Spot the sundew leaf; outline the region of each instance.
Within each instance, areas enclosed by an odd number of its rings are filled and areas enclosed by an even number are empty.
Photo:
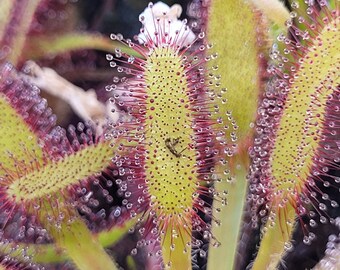
[[[4,176],[13,174],[19,171],[26,171],[34,164],[38,164],[43,163],[44,157],[43,149],[39,135],[50,130],[51,126],[55,125],[55,118],[47,108],[45,102],[40,98],[38,89],[28,84],[21,80],[13,68],[9,65],[0,66],[0,147],[1,165],[0,169],[1,181],[2,186],[5,181]],[[23,254],[23,249],[14,247],[8,240],[4,239],[1,243],[1,254],[8,257],[7,263],[10,265],[22,263],[29,263],[30,259]],[[2,216],[6,215],[7,208],[6,202],[1,195]],[[11,223],[9,216],[2,229],[6,229],[6,223]],[[7,212],[8,215],[16,214],[14,210],[11,214]]]
[[[260,108],[261,115],[257,123],[258,139],[263,144],[253,148],[252,155],[253,159],[251,181],[251,189],[254,193],[254,204],[263,206],[253,211],[253,219],[263,219],[262,240],[258,254],[252,269],[271,269],[276,267],[285,252],[294,249],[291,240],[292,234],[297,218],[302,223],[302,216],[309,215],[311,226],[316,226],[317,222],[312,218],[315,210],[320,216],[320,222],[333,221],[327,217],[327,204],[331,207],[337,207],[338,203],[329,199],[328,194],[318,188],[318,183],[324,183],[325,187],[332,186],[328,181],[322,180],[321,176],[333,177],[328,173],[330,169],[338,169],[339,155],[338,135],[339,129],[339,86],[340,82],[338,74],[340,61],[339,54],[339,9],[331,10],[321,4],[321,10],[310,4],[308,13],[313,24],[307,24],[308,32],[300,31],[297,27],[291,26],[296,36],[292,39],[286,38],[282,39],[286,45],[285,53],[292,55],[291,63],[285,56],[281,56],[279,68],[271,68],[279,76],[270,87]],[[306,231],[303,242],[310,245],[315,239],[315,235]],[[333,188],[338,185],[337,180],[333,178]],[[304,40],[305,46],[301,44],[300,39]],[[304,223],[300,225],[305,229]]]
[[[82,141],[78,141],[77,137],[73,137],[72,145],[61,128],[52,128],[55,122],[55,117],[46,106],[46,102],[39,96],[39,90],[21,79],[9,65],[5,65],[1,70],[0,87],[1,124],[0,129],[2,137],[0,144],[2,155],[2,175],[8,178],[5,185],[9,188],[6,193],[16,199],[18,203],[39,199],[62,190],[75,183],[103,170],[109,165],[112,152],[111,141],[105,140],[101,137],[94,141],[93,134],[89,132],[80,135]],[[83,166],[83,162],[87,162],[87,166]]]
[[[0,173],[3,175],[11,171],[15,171],[22,162],[28,164],[33,161],[37,163],[43,162],[43,149],[40,138],[41,134],[48,133],[51,128],[55,123],[55,117],[46,106],[46,102],[40,98],[38,89],[19,79],[17,75],[10,65],[5,65],[1,67],[0,80],[0,131],[1,135],[0,146],[1,164]]]
[[[149,201],[150,207],[148,215],[148,223],[152,224],[156,213],[158,221],[153,233],[159,240],[162,246],[162,255],[165,267],[177,269],[181,266],[186,269],[191,269],[191,245],[193,221],[196,217],[192,209],[195,202],[194,192],[199,183],[199,178],[196,167],[196,149],[190,146],[196,130],[192,126],[194,116],[188,104],[196,101],[189,101],[191,89],[187,82],[184,62],[176,47],[176,42],[167,48],[164,41],[153,42],[150,37],[148,41],[153,48],[151,54],[145,59],[143,75],[145,79],[137,85],[141,86],[136,89],[132,80],[127,88],[131,90],[134,98],[140,95],[147,98],[140,102],[131,104],[130,111],[137,119],[132,129],[128,130],[124,136],[129,141],[133,141],[135,137],[141,136],[145,137],[142,148],[136,144],[136,161],[133,154],[130,158],[132,162],[139,162],[139,157],[145,158],[145,181],[140,181],[139,185],[147,187],[147,193],[140,195],[145,202]],[[141,135],[133,136],[139,133],[140,125],[146,130]],[[147,48],[143,48],[143,54],[147,57]],[[137,58],[134,62],[142,62],[143,60]],[[184,148],[185,154],[180,153]],[[160,31],[164,31],[159,25]],[[131,177],[136,178],[134,173]]]
[[[32,36],[27,42],[23,51],[22,59],[28,60],[31,59],[40,59],[45,57],[48,55],[56,55],[71,51],[85,49],[91,49],[104,51],[113,53],[115,48],[119,47],[124,52],[133,55],[138,56],[138,53],[127,46],[117,42],[110,40],[110,39],[99,34],[75,32],[72,32],[61,35],[56,36],[50,35],[44,35]]]
[[[286,29],[285,22],[290,19],[289,10],[285,7],[284,3],[279,0],[253,0],[252,3],[258,8],[262,11],[263,11],[267,18],[277,25],[281,30],[285,30]]]
[[[37,264],[32,261],[30,256],[27,251],[27,246],[25,245],[18,245],[17,243],[9,241],[6,239],[2,238],[0,241],[0,265],[1,265],[0,269],[5,269],[18,270],[23,269],[21,270],[27,269],[28,266],[38,269],[39,269],[40,265]]]
[[[212,208],[204,199],[216,197],[225,203],[224,192],[216,192],[210,184],[221,175],[214,170],[215,162],[226,163],[225,154],[220,148],[224,147],[225,138],[221,134],[227,129],[226,125],[219,125],[218,120],[212,116],[210,109],[214,106],[214,97],[206,84],[204,76],[206,69],[205,64],[208,59],[200,55],[210,46],[200,45],[205,33],[197,34],[197,40],[185,21],[178,20],[178,4],[171,7],[159,2],[154,5],[151,3],[140,16],[143,27],[138,37],[139,45],[128,40],[124,41],[121,35],[111,36],[135,48],[145,59],[130,56],[123,53],[118,48],[112,58],[111,65],[119,71],[135,75],[129,79],[123,78],[120,84],[111,86],[117,93],[113,100],[126,107],[131,120],[118,124],[115,133],[124,135],[123,148],[131,153],[123,159],[118,159],[117,165],[126,176],[128,184],[138,187],[133,191],[138,200],[131,200],[131,191],[123,184],[121,188],[126,195],[127,204],[131,210],[131,216],[140,211],[144,212],[145,225],[138,230],[143,237],[150,237],[153,242],[142,240],[137,243],[138,248],[153,243],[162,248],[155,252],[155,256],[162,256],[164,268],[173,269],[191,269],[195,263],[191,256],[205,258],[207,254],[203,241],[196,236],[197,232],[206,242],[211,241],[218,245],[216,239],[211,235],[210,228],[219,224],[212,213],[219,210]],[[202,218],[201,214],[213,219],[211,226]],[[118,66],[117,62],[124,62],[126,66]],[[136,254],[137,248],[131,253]]]
[[[0,143],[0,147],[2,168],[0,168],[0,172],[3,174],[6,172],[5,169],[10,170],[15,170],[15,164],[12,159],[25,160],[27,156],[29,151],[35,151],[37,157],[42,158],[42,150],[38,144],[38,139],[35,133],[32,132],[27,125],[23,120],[17,113],[8,103],[5,96],[2,94],[0,94],[0,132],[2,136]]]
[[[238,127],[235,132],[239,140],[243,139],[252,132],[251,126],[256,116],[256,110],[260,92],[263,75],[264,54],[261,54],[265,44],[260,14],[256,14],[253,7],[240,0],[233,1],[227,5],[221,0],[215,0],[211,2],[207,20],[207,41],[212,44],[212,51],[218,54],[216,58],[209,62],[209,66],[217,69],[216,73],[220,75],[217,92],[221,97],[217,100],[220,111],[219,113],[226,124],[230,121],[227,117],[231,114]],[[242,24],[240,24],[240,18],[242,18]]]
[[[37,89],[24,82],[10,66],[6,65],[2,69],[0,81],[2,117],[1,122],[2,134],[10,138],[3,137],[2,147],[9,152],[3,154],[8,157],[2,165],[2,178],[0,184],[0,191],[1,208],[6,216],[4,227],[18,214],[24,218],[35,217],[48,231],[52,235],[58,246],[66,250],[68,254],[80,269],[90,269],[93,264],[102,269],[115,269],[115,265],[89,230],[71,203],[74,192],[73,186],[82,180],[86,180],[92,176],[98,176],[111,162],[112,151],[111,142],[102,138],[93,141],[92,133],[80,134],[81,142],[74,136],[72,144],[61,129],[51,130],[51,125],[55,119],[39,95]],[[91,250],[92,256],[86,255]],[[13,147],[14,154],[10,153]],[[20,134],[15,134],[19,130]]]
[[[209,252],[208,269],[232,269],[233,267],[240,232],[243,209],[246,197],[247,183],[246,178],[249,162],[246,149],[251,145],[253,131],[252,126],[255,121],[259,96],[263,87],[264,70],[266,63],[264,28],[260,13],[256,12],[254,7],[245,1],[231,1],[227,4],[221,0],[209,1],[207,23],[207,42],[211,43],[213,52],[217,55],[216,59],[212,59],[208,64],[219,76],[214,88],[217,97],[215,106],[219,107],[218,115],[225,124],[234,123],[233,128],[226,132],[239,141],[232,141],[228,143],[237,145],[237,153],[229,163],[231,174],[234,178],[229,180],[226,175],[221,182],[216,183],[216,190],[228,190],[228,205],[222,208],[217,199],[214,203],[214,207],[222,209],[220,213],[216,213],[216,217],[220,220],[222,225],[213,229],[213,234],[222,242],[221,247],[216,249],[211,246]]]

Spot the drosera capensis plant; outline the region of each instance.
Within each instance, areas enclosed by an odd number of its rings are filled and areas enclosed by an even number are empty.
[[[279,64],[271,67],[271,71],[277,76],[269,86],[262,103],[259,108],[260,113],[257,122],[257,133],[256,140],[260,140],[261,144],[254,146],[252,153],[252,160],[251,189],[253,193],[254,205],[261,200],[262,202],[253,215],[254,220],[262,219],[264,223],[262,230],[263,236],[257,258],[253,265],[253,269],[260,269],[273,268],[279,263],[283,253],[288,252],[294,247],[291,241],[294,226],[302,226],[305,235],[303,241],[307,244],[311,244],[316,238],[315,234],[310,232],[304,224],[303,216],[309,216],[309,226],[314,227],[319,223],[335,222],[327,213],[327,207],[338,207],[338,203],[330,198],[320,187],[320,183],[327,188],[338,188],[338,181],[334,177],[326,181],[321,177],[327,175],[330,169],[339,169],[339,160],[340,156],[338,143],[339,121],[339,61],[339,9],[331,11],[324,2],[320,2],[320,7],[311,6],[309,12],[311,23],[305,25],[307,30],[303,31],[292,25],[290,31],[292,38],[280,36],[280,40],[286,44],[283,54],[274,54],[273,58],[278,58]],[[299,18],[300,23],[304,23],[305,19]],[[290,61],[286,55],[291,55]],[[315,216],[320,220],[315,220]]]
[[[130,181],[139,186],[134,196],[138,197],[138,203],[131,202],[132,211],[143,211],[145,224],[139,231],[144,236],[150,233],[161,247],[161,251],[164,267],[172,269],[192,269],[192,253],[198,252],[200,256],[205,257],[207,252],[201,248],[201,240],[195,238],[194,232],[199,234],[206,240],[210,239],[218,246],[218,242],[210,233],[210,225],[200,217],[200,213],[213,217],[211,206],[204,200],[209,196],[226,203],[223,192],[219,193],[214,190],[212,182],[220,177],[214,169],[216,162],[223,164],[227,162],[223,157],[227,155],[223,150],[227,147],[223,128],[219,129],[219,124],[213,114],[218,111],[218,107],[213,107],[211,90],[206,86],[205,74],[207,70],[205,64],[210,57],[200,57],[207,46],[203,44],[197,49],[191,50],[196,41],[205,38],[203,32],[195,36],[185,21],[178,20],[180,13],[177,5],[170,7],[159,2],[154,5],[150,4],[140,16],[143,27],[138,37],[139,45],[129,40],[124,41],[120,35],[110,35],[115,40],[120,40],[136,50],[143,58],[134,57],[123,53],[118,49],[111,63],[114,67],[118,61],[129,64],[123,67],[118,65],[118,69],[134,76],[124,80],[122,84],[111,86],[118,89],[121,105],[127,106],[131,121],[117,125],[118,134],[122,132],[127,141],[124,149],[131,149],[131,156],[127,160],[132,166],[133,170],[127,165],[123,165]],[[212,220],[213,227],[219,224],[219,220]],[[150,244],[143,239],[141,243]]]
[[[292,12],[276,1],[194,1],[200,22],[191,24],[179,19],[183,8],[177,4],[170,7],[160,2],[148,5],[139,18],[144,26],[134,42],[117,34],[110,35],[113,41],[92,34],[73,32],[60,36],[32,36],[24,20],[36,22],[36,13],[42,6],[37,4],[13,26],[11,46],[19,46],[1,60],[13,60],[14,66],[31,57],[43,58],[46,49],[48,54],[67,52],[72,49],[94,47],[116,53],[106,56],[115,73],[114,84],[107,86],[117,118],[100,128],[81,124],[66,130],[55,126],[55,117],[31,82],[46,85],[57,97],[62,84],[77,90],[71,96],[79,102],[65,101],[86,110],[90,95],[80,94],[81,88],[70,85],[50,67],[31,74],[27,65],[23,72],[17,72],[8,64],[0,69],[0,148],[1,152],[0,181],[0,269],[116,269],[113,256],[127,269],[246,269],[310,269],[322,256],[302,259],[316,262],[307,267],[288,261],[318,244],[330,227],[325,259],[318,264],[317,269],[337,270],[337,257],[339,170],[339,44],[338,40],[339,10],[338,1],[290,1]],[[12,14],[21,3],[13,0],[0,2],[5,14]],[[0,22],[7,26],[13,21],[0,13]],[[0,24],[0,36],[11,35],[4,26]],[[46,9],[49,5],[49,0],[41,1]],[[301,241],[296,235],[300,230],[303,235]],[[116,250],[110,248],[120,240]],[[273,16],[272,10],[279,13],[279,17]],[[244,262],[237,263],[240,254]],[[241,223],[243,211],[246,222]],[[287,14],[291,19],[284,24]],[[247,235],[251,226],[253,235]],[[52,80],[46,76],[53,73]]]

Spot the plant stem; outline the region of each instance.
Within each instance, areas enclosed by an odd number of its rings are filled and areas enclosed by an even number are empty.
[[[129,229],[135,226],[138,220],[138,218],[142,215],[138,215],[134,218],[129,220],[120,226],[113,227],[112,229],[98,233],[96,236],[97,237],[100,244],[104,247],[109,247],[118,242],[127,233]]]
[[[247,176],[247,166],[239,165],[234,173],[234,180],[231,182],[223,181],[216,184],[215,188],[218,192],[228,191],[227,205],[223,206],[219,201],[215,200],[213,204],[214,209],[220,208],[222,210],[214,214],[215,218],[221,221],[221,226],[213,226],[212,233],[217,239],[221,243],[220,247],[216,248],[210,245],[209,249],[208,266],[207,270],[212,270],[216,269],[223,270],[230,270],[234,269],[235,259],[238,243],[240,231],[242,227],[241,225],[243,213],[243,208],[245,204],[247,185],[246,174]]]
[[[47,200],[42,200],[38,219],[39,221],[53,238],[57,247],[64,251],[66,256],[70,258],[79,270],[116,270],[117,268],[113,261],[101,245],[98,240],[91,232],[86,225],[83,219],[79,215],[76,209],[65,203],[65,198],[56,198],[57,204],[52,204]]]
[[[191,243],[192,234],[187,232],[186,228],[178,226],[176,229],[176,237],[173,232],[174,228],[173,226],[168,226],[163,239],[162,248],[162,255],[163,261],[165,265],[165,269],[178,270],[188,270],[192,269],[191,248],[186,245],[186,243]]]
[[[67,261],[67,257],[64,251],[60,249],[53,244],[33,244],[17,243],[13,243],[9,245],[0,245],[0,254],[7,254],[10,252],[11,256],[23,263],[25,259],[22,251],[26,249],[26,255],[31,256],[33,263],[44,264],[59,263]],[[103,248],[112,246],[118,242],[127,233],[129,229],[135,225],[137,221],[138,216],[137,218],[129,220],[120,226],[116,226],[109,230],[98,233],[93,235],[94,238],[98,239],[98,241]],[[19,247],[14,250],[13,252],[14,247]]]
[[[55,239],[58,246],[63,249],[66,253],[68,257],[70,257],[79,270],[111,270],[117,269],[113,261],[105,251],[98,241],[91,233],[84,222],[79,218],[72,222],[63,221],[58,229],[53,226],[48,226],[48,230]]]
[[[294,222],[296,215],[295,209],[288,203],[285,208],[279,209],[274,221],[268,220],[265,226],[266,230],[263,234],[262,240],[260,244],[260,248],[254,263],[252,270],[275,269],[282,257],[285,251],[285,246],[289,245],[295,223]]]

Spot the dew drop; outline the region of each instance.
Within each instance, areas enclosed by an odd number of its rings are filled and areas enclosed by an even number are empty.
[[[110,61],[113,60],[113,55],[109,54],[106,54],[106,60]]]
[[[324,216],[320,216],[320,222],[323,224],[327,223],[327,218]]]
[[[202,250],[201,251],[200,249],[199,254],[201,258],[205,258],[207,254],[206,255],[206,251]]]
[[[131,255],[134,256],[137,254],[137,248],[135,248],[131,250]]]
[[[323,203],[320,203],[319,205],[319,209],[323,211],[326,211],[327,210],[327,206]]]
[[[130,56],[128,59],[128,63],[132,63],[130,64],[134,63],[135,59],[135,57],[134,56]]]
[[[299,7],[299,3],[294,1],[294,2],[291,3],[292,10],[293,9],[298,9]]]
[[[290,242],[286,242],[284,245],[284,250],[287,251],[292,251],[293,249],[293,244]]]

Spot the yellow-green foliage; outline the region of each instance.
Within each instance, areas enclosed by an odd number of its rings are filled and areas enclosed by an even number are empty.
[[[218,56],[216,60],[210,61],[209,65],[213,66],[217,65],[218,69],[217,73],[221,75],[221,88],[227,88],[226,92],[222,93],[222,97],[218,103],[221,116],[223,115],[226,123],[228,122],[226,114],[226,111],[230,111],[238,126],[237,134],[240,139],[247,135],[250,131],[249,124],[254,121],[256,113],[259,91],[259,79],[258,72],[259,68],[257,38],[259,36],[257,32],[258,25],[251,7],[242,0],[229,1],[221,0],[212,0],[209,12],[209,22],[207,32],[209,42],[214,46],[213,51],[217,52]],[[226,99],[226,103],[222,101]]]
[[[194,131],[192,127],[192,113],[190,107],[188,83],[182,59],[173,48],[156,48],[146,61],[146,68],[145,77],[147,88],[147,94],[145,123],[147,128],[145,133],[147,157],[146,164],[146,176],[150,198],[158,217],[162,220],[159,225],[160,229],[165,226],[162,249],[164,264],[175,269],[188,269],[191,264],[190,248],[185,245],[191,242],[191,213],[195,197],[193,197],[198,182],[195,150],[189,146],[193,143]],[[182,252],[186,249],[186,253]]]
[[[289,11],[285,6],[283,2],[284,1],[276,0],[252,0],[252,3],[264,13],[269,20],[270,20],[278,26],[279,26],[281,30],[282,30],[286,29],[285,22],[290,19]]]
[[[280,121],[272,156],[271,168],[272,174],[272,184],[274,185],[275,191],[284,192],[284,196],[288,195],[294,190],[301,191],[313,164],[313,159],[318,149],[320,142],[324,124],[326,104],[328,97],[340,83],[340,79],[338,75],[339,61],[339,48],[338,44],[339,32],[339,19],[337,23],[333,20],[323,28],[317,39],[314,40],[313,45],[309,47],[309,51],[303,59],[301,65],[290,86],[290,90],[288,94]]]
[[[110,164],[113,151],[108,141],[103,141],[86,147],[57,161],[49,157],[39,140],[38,134],[42,135],[44,130],[40,130],[36,133],[32,130],[40,126],[32,126],[24,121],[24,117],[35,117],[33,110],[26,111],[22,107],[20,113],[14,109],[21,104],[15,99],[26,98],[34,98],[28,93],[23,97],[22,87],[30,88],[25,90],[33,90],[29,85],[13,84],[9,92],[12,99],[8,101],[8,97],[0,92],[0,129],[1,139],[0,146],[1,164],[0,173],[3,178],[1,182],[1,189],[8,194],[2,194],[2,204],[12,211],[21,208],[23,217],[33,216],[39,221],[54,239],[57,246],[66,252],[79,269],[116,269],[113,261],[106,253],[100,244],[87,227],[85,223],[79,216],[77,210],[64,203],[67,188],[90,176],[100,172]],[[20,80],[18,76],[12,76],[12,74],[5,73],[1,81],[5,90],[7,81]],[[40,204],[38,214],[33,206]],[[6,72],[8,65],[2,70]],[[8,220],[13,218],[8,214]],[[54,202],[50,195],[54,196]]]
[[[46,198],[46,195],[62,191],[66,187],[73,184],[79,183],[79,181],[100,172],[109,165],[113,150],[108,141],[102,141],[97,144],[90,145],[83,149],[58,161],[45,161],[43,159],[43,149],[39,143],[39,139],[36,133],[32,131],[28,124],[24,121],[22,116],[14,109],[8,99],[4,94],[0,94],[0,131],[1,135],[0,148],[1,161],[0,174],[3,175],[9,174],[12,179],[7,191],[9,196],[13,196],[18,204],[24,201],[29,202],[35,199]]]
[[[54,194],[61,191],[65,188],[69,186],[77,183],[96,173],[99,173],[109,165],[112,154],[112,149],[108,142],[101,142],[98,144],[92,145],[85,148],[56,162],[51,162],[38,170],[35,170],[15,180],[9,187],[8,194],[14,197],[19,204],[22,200],[28,202],[35,199],[46,198],[46,195],[50,194]]]
[[[148,154],[146,176],[149,182],[149,192],[152,200],[156,205],[158,213],[167,215],[172,214],[177,215],[184,212],[184,209],[192,209],[192,195],[195,189],[195,185],[197,181],[197,173],[195,172],[196,156],[194,149],[189,148],[194,133],[191,127],[192,123],[191,111],[189,107],[189,103],[187,81],[186,75],[182,66],[182,60],[173,49],[163,48],[158,48],[147,58],[145,76],[148,87],[147,92],[148,98],[146,102],[146,123],[147,129],[145,134]]]
[[[10,171],[15,171],[16,166],[18,166],[23,160],[26,167],[33,158],[28,155],[34,153],[34,158],[36,158],[38,163],[42,158],[42,149],[38,145],[38,137],[29,127],[13,107],[9,103],[6,96],[0,93],[0,132],[1,136],[0,145],[0,151],[2,167],[0,167],[0,174],[3,175]]]
[[[272,153],[269,159],[270,165],[269,171],[271,172],[269,182],[273,196],[268,207],[271,209],[268,220],[263,231],[263,237],[257,257],[253,266],[253,270],[274,269],[279,262],[286,249],[292,246],[290,242],[297,215],[297,206],[301,197],[309,196],[306,190],[311,187],[307,184],[308,177],[312,175],[312,169],[318,156],[318,151],[321,147],[323,131],[328,128],[325,124],[326,114],[329,98],[336,90],[340,82],[338,74],[339,66],[339,44],[338,40],[339,18],[330,18],[330,22],[324,25],[308,46],[308,51],[299,61],[298,70],[290,76],[288,91],[282,114],[279,120]]]

